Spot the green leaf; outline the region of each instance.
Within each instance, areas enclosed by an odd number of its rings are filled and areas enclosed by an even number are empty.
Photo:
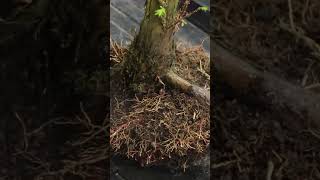
[[[182,27],[188,23],[184,20],[182,20],[181,25]]]
[[[161,8],[155,11],[155,15],[159,17],[164,17],[166,14],[166,9],[162,6],[159,7]]]
[[[208,11],[209,11],[209,10],[208,6],[203,6],[198,8],[200,9],[200,10],[205,12]]]

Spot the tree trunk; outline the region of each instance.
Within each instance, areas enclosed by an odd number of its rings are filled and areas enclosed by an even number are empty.
[[[156,76],[161,76],[165,74],[170,68],[175,58],[175,49],[173,37],[175,31],[175,27],[168,27],[168,24],[172,23],[176,15],[179,0],[147,0],[145,6],[145,13],[144,18],[140,26],[140,31],[129,48],[129,52],[124,63],[124,70],[125,82],[130,84],[133,83],[139,83],[144,82],[148,83],[153,81]],[[155,11],[159,9],[163,5],[162,2],[166,3],[165,10],[166,8],[166,13],[165,17],[161,18],[155,15]]]

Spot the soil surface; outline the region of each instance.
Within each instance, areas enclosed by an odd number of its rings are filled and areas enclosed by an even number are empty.
[[[177,59],[174,69],[180,76],[208,90],[209,90],[209,83],[208,79],[209,71],[209,65],[208,56],[201,49],[201,43],[203,43],[203,47],[209,52],[209,42],[208,36],[202,31],[191,23],[189,23],[176,34],[177,45],[179,50],[177,51],[179,59]],[[193,179],[208,179],[209,177],[208,167],[209,159],[207,155],[204,162],[194,162],[194,168],[187,168],[185,173],[181,173],[181,169],[176,171],[176,164],[167,163],[163,166],[157,166],[149,168],[147,167],[143,167],[135,162],[131,162],[128,160],[123,160],[118,163],[120,157],[116,157],[110,161],[114,161],[110,169],[117,169],[117,171],[111,172],[112,176],[115,180],[123,178],[130,179],[136,179],[161,178],[168,179],[172,178]],[[127,45],[126,41],[130,42],[135,34],[128,30],[136,28],[137,32],[139,28],[139,23],[142,19],[143,15],[143,0],[136,1],[120,0],[111,1],[111,38],[116,41],[120,45]],[[181,96],[181,92],[175,90],[170,87],[166,87],[165,93],[170,94],[177,94]],[[175,101],[180,98],[173,96],[170,101]],[[118,61],[116,57],[111,57],[112,61]],[[157,92],[158,94],[161,88],[163,88],[159,82],[160,87]],[[197,46],[189,49],[186,46]],[[200,1],[203,2],[208,3],[208,1]],[[185,98],[193,98],[188,96]],[[157,173],[161,170],[161,174]],[[181,101],[185,101],[183,98]]]
[[[313,130],[309,127],[301,127],[297,130],[292,130],[289,125],[291,119],[282,119],[280,115],[265,107],[247,101],[246,97],[238,97],[232,88],[228,87],[222,82],[216,82],[212,88],[215,89],[215,103],[213,109],[216,126],[211,154],[212,163],[211,170],[213,179],[290,179],[320,179],[320,135],[319,130]],[[319,44],[320,40],[319,35],[320,30],[319,1],[313,0],[308,1],[292,0],[291,8],[286,0],[276,1],[262,1],[246,0],[234,1],[230,0],[224,1],[218,0],[211,4],[214,11],[214,39],[232,52],[245,59],[251,64],[260,69],[274,73],[275,75],[309,91],[319,92],[320,69],[319,52]]]
[[[122,79],[117,75],[111,79],[111,113],[110,142],[113,155],[111,162],[111,177],[115,179],[123,178],[130,179],[147,179],[148,177],[156,179],[209,179],[209,158],[208,153],[210,137],[209,118],[209,107],[204,103],[199,101],[194,97],[169,86],[159,82],[145,88],[143,90],[134,92],[130,89],[121,86]],[[177,74],[192,83],[208,90],[209,92],[209,81],[210,63],[208,55],[201,46],[190,48],[186,48],[182,45],[176,50],[177,60],[173,69]],[[115,70],[117,66],[123,60],[127,51],[125,47],[120,47],[115,41],[111,47],[111,59],[112,69]]]

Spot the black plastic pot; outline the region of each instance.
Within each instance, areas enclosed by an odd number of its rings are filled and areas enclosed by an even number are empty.
[[[208,163],[201,163],[189,168],[184,172],[180,170],[174,170],[167,167],[161,167],[157,166],[151,167],[142,167],[134,161],[126,159],[119,157],[112,157],[110,164],[110,171],[111,180],[210,180],[210,173]],[[210,159],[205,159],[208,160]]]

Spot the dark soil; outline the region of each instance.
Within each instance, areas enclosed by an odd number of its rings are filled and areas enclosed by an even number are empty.
[[[287,119],[265,107],[247,101],[246,97],[237,97],[230,87],[225,86],[223,82],[216,82],[213,87],[215,91],[214,117],[216,125],[215,133],[211,155],[212,161],[211,167],[213,179],[320,179],[320,148],[319,144],[320,138],[319,130],[315,130],[310,127],[301,127],[292,130],[290,123],[294,119]],[[215,11],[214,24],[214,37],[219,43],[260,69],[271,72],[284,79],[308,90],[318,91],[320,76],[320,63],[317,49],[310,48],[303,39],[280,27],[280,19],[290,27],[288,1],[260,1],[247,0],[233,1],[229,0],[225,1],[218,0],[211,5]],[[319,34],[320,30],[319,21],[319,1],[313,0],[308,1],[292,0],[293,17],[295,26],[299,32],[303,29],[304,37],[310,38],[316,43],[320,43]],[[290,113],[284,111],[283,114]]]
[[[0,57],[1,61],[0,90],[0,179],[43,179],[47,180],[64,179],[105,179],[108,175],[108,136],[106,120],[108,116],[107,86],[101,86],[109,81],[106,75],[108,71],[104,68],[107,51],[108,38],[101,36],[99,30],[103,31],[104,21],[98,30],[97,13],[102,11],[108,6],[98,6],[92,2],[74,1],[52,1],[48,4],[43,1],[17,1],[7,0],[0,3]],[[87,42],[91,40],[96,41],[94,45]],[[95,23],[91,27],[88,22]],[[98,36],[97,40],[92,36]]]

